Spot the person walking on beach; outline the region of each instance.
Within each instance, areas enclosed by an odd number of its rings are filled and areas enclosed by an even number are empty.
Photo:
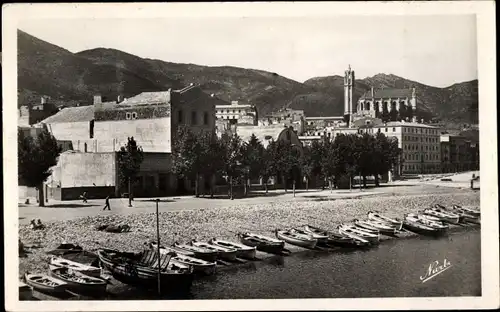
[[[109,199],[109,195],[108,195],[105,200],[105,205],[103,209],[104,210],[106,210],[107,207],[109,211],[110,209],[111,211],[110,207]]]
[[[83,203],[87,203],[87,192],[85,192],[80,196],[82,199]]]

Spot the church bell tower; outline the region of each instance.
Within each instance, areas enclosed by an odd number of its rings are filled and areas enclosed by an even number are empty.
[[[352,120],[353,108],[353,91],[355,80],[355,73],[354,73],[349,64],[348,70],[345,71],[344,82],[344,115],[347,119],[350,125]]]

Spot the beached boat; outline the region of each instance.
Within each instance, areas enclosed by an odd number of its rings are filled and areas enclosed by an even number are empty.
[[[24,276],[24,280],[27,285],[31,286],[35,290],[48,294],[53,294],[55,295],[65,293],[67,289],[67,283],[59,279],[57,279],[45,274],[34,274],[26,273]]]
[[[438,220],[434,220],[425,215],[411,213],[407,214],[405,218],[412,220],[410,221],[418,222],[436,229],[439,230],[446,230],[450,227],[449,226]]]
[[[345,224],[341,224],[338,229],[339,229],[339,232],[350,237],[354,237],[354,238],[366,240],[373,244],[377,244],[379,241],[379,235],[377,234],[370,233],[366,231],[364,231],[357,227],[353,225]]]
[[[378,230],[379,233],[382,234],[386,235],[393,236],[398,233],[398,231],[395,226],[391,225],[388,223],[372,220],[355,220],[355,225],[356,225],[363,228],[369,229],[373,229]]]
[[[405,229],[418,234],[434,236],[444,233],[444,230],[440,230],[434,227],[427,225],[425,221],[419,218],[415,218],[407,215],[404,221],[403,226]]]
[[[445,207],[441,205],[437,204],[434,206],[445,210],[452,213],[459,215],[460,219],[460,222],[464,222],[480,223],[480,213],[476,210],[468,208],[464,208],[460,206],[456,205],[454,205],[450,207]]]
[[[207,243],[208,242],[201,242],[194,240],[192,240],[189,244],[193,246],[204,248],[210,250],[215,251],[220,259],[231,261],[235,261],[236,259],[237,254],[237,250],[233,248],[223,247]]]
[[[53,270],[57,268],[68,268],[77,271],[86,275],[96,277],[100,277],[101,273],[101,269],[100,268],[87,265],[76,262],[59,257],[52,256],[49,262],[49,269]]]
[[[403,221],[394,219],[395,218],[391,218],[384,216],[377,212],[371,211],[367,213],[369,219],[374,221],[378,221],[382,222],[387,223],[393,226],[399,231],[401,230],[403,225]]]
[[[277,238],[286,242],[287,243],[297,246],[305,248],[314,249],[316,246],[317,242],[318,241],[311,236],[312,235],[296,233],[298,232],[291,230],[275,230],[275,234]]]
[[[307,236],[311,236],[312,238],[317,240],[318,244],[326,244],[328,241],[329,236],[328,235],[315,232],[307,231],[305,229],[295,228],[290,231]]]
[[[248,246],[238,243],[229,241],[221,240],[214,238],[210,240],[209,239],[208,243],[214,245],[227,248],[232,248],[237,250],[237,257],[245,259],[255,259],[256,255],[256,247],[252,247]]]
[[[424,213],[425,214],[439,218],[441,222],[442,221],[449,223],[458,224],[460,221],[460,216],[456,214],[452,213],[440,208],[428,208],[423,211]]]
[[[201,273],[206,275],[210,275],[215,274],[216,270],[216,262],[211,262],[176,252],[173,248],[161,246],[160,249],[160,253],[165,254],[174,252],[171,259],[172,262],[190,266],[192,266],[195,273]],[[150,243],[149,247],[153,250],[157,250],[157,243]]]
[[[187,255],[202,259],[210,262],[214,262],[216,261],[218,256],[218,252],[216,251],[188,244],[182,244],[175,242],[171,247],[174,251]]]
[[[102,279],[86,275],[78,271],[69,268],[63,267],[58,267],[60,268],[50,269],[50,275],[55,278],[63,281],[67,283],[67,289],[73,292],[78,293],[90,293],[95,294],[104,295],[106,291],[107,281]]]
[[[261,235],[247,232],[248,233],[239,233],[237,234],[240,241],[244,245],[257,248],[257,250],[269,253],[282,253],[284,249],[285,243],[284,241]]]
[[[140,287],[153,288],[157,287],[158,283],[158,252],[149,249],[139,253],[124,252],[108,249],[102,249],[97,252],[103,267],[110,272],[115,279],[124,283]],[[187,269],[181,268],[175,263],[170,261],[173,253],[160,254],[160,278],[161,290],[167,292],[186,292],[190,290],[194,276],[192,268]]]
[[[479,209],[470,208],[466,207],[463,207],[459,205],[453,205],[452,204],[451,209],[461,211],[466,214],[476,217],[480,217],[481,215],[481,213]]]
[[[328,235],[327,245],[343,247],[359,247],[364,246],[370,244],[367,240],[351,237],[341,234],[338,229],[334,230],[329,230],[329,231],[309,225],[305,225],[303,229],[307,232],[316,233],[322,235]]]

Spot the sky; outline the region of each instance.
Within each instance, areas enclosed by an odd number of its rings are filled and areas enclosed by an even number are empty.
[[[336,75],[342,75],[350,63],[358,78],[365,78],[380,73],[393,74],[432,86],[446,87],[456,83],[477,79],[477,61],[476,20],[474,15],[458,15],[382,16],[371,16],[305,17],[301,18],[279,17],[228,17],[192,18],[188,17],[119,19],[32,19],[20,21],[18,28],[38,38],[74,52],[101,47],[116,49],[142,57],[178,63],[189,63],[212,66],[233,66],[265,70],[302,82],[312,77]]]

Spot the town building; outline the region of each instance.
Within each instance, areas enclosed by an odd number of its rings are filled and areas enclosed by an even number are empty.
[[[359,133],[366,133],[375,134],[379,132],[390,138],[392,137],[398,140],[398,147],[402,150],[400,162],[400,167],[396,173],[399,175],[411,174],[437,173],[441,172],[441,156],[440,129],[423,124],[410,122],[388,122],[388,123],[360,128]]]
[[[256,107],[254,105],[246,104],[241,104],[237,101],[232,101],[231,104],[220,104],[216,106],[216,118],[219,120],[228,120],[232,124],[244,124],[257,125],[258,115]]]
[[[57,113],[58,109],[51,101],[50,97],[42,96],[39,103],[35,103],[30,105],[25,105],[21,106],[18,110],[18,126],[27,127],[35,124],[56,113]]]
[[[454,135],[449,133],[445,133],[440,135],[441,152],[442,172],[444,173],[465,171],[472,170],[479,170],[479,146],[478,142],[475,142],[469,138],[459,135]]]
[[[303,110],[298,110],[287,108],[285,108],[269,114],[263,118],[259,119],[258,125],[264,126],[268,126],[275,125],[275,126],[280,125],[284,127],[292,127],[300,136],[305,130],[305,115]]]
[[[198,132],[202,131],[215,133],[215,106],[224,102],[206,94],[197,86],[191,85],[180,90],[171,90],[159,92],[145,92],[122,101],[110,102],[103,102],[100,96],[94,96],[94,105],[88,106],[65,108],[42,122],[57,139],[71,141],[74,149],[61,155],[58,165],[48,183],[51,190],[50,195],[62,199],[71,199],[85,191],[92,197],[100,197],[111,194],[118,196],[126,192],[126,186],[120,184],[117,173],[116,152],[127,143],[128,137],[133,137],[144,152],[144,158],[137,181],[134,185],[134,196],[162,196],[187,192],[192,187],[192,183],[174,175],[172,171],[172,154],[177,132],[180,126],[187,126],[191,131]]]
[[[342,127],[342,126],[346,127],[347,125],[345,121],[343,116],[325,116],[323,117],[307,117],[305,118],[306,122],[306,132],[321,129],[328,127]]]

